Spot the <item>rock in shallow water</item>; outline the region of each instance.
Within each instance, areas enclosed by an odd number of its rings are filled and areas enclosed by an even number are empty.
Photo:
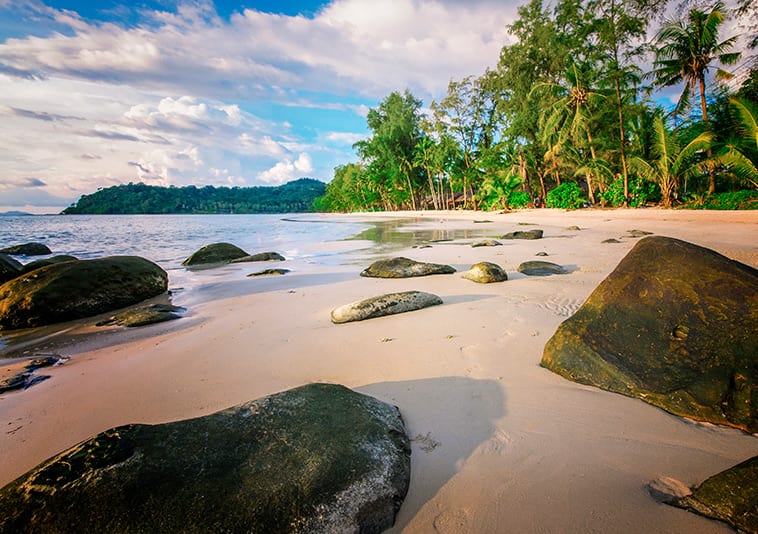
[[[0,284],[4,283],[17,277],[23,272],[23,265],[12,257],[8,255],[0,253]]]
[[[417,291],[408,291],[378,296],[338,307],[331,312],[331,321],[337,324],[362,320],[413,311],[436,305],[442,304],[441,298],[433,294]]]
[[[187,310],[182,307],[175,306],[168,304],[154,304],[146,306],[142,306],[122,312],[110,317],[108,320],[97,323],[97,326],[101,326],[116,325],[128,327],[137,327],[164,322],[181,318],[181,313]]]
[[[479,263],[472,265],[472,267],[461,276],[467,279],[479,283],[493,283],[505,281],[508,279],[506,271],[502,269],[499,265],[489,262],[479,262]]]
[[[167,291],[167,273],[157,265],[143,258],[134,256],[114,256],[100,259],[74,261],[55,264],[40,268],[16,278],[0,286],[0,328],[13,329],[34,327],[86,317],[135,304]]]
[[[678,415],[739,428],[752,432],[758,431],[758,368],[755,363],[758,352],[758,271],[710,250],[676,239],[655,236],[643,238],[595,290],[580,309],[561,325],[545,347],[541,365],[569,379],[641,399]]]
[[[214,243],[203,247],[192,254],[181,264],[184,266],[189,266],[222,263],[228,263],[236,259],[248,256],[248,253],[235,245],[228,243]]]
[[[671,504],[678,507],[686,509],[704,516],[722,521],[743,532],[758,533],[758,455],[750,459],[711,477],[698,486],[691,494],[675,500]]]
[[[231,263],[258,262],[261,261],[285,261],[285,258],[280,254],[276,252],[264,252],[251,255],[247,255],[243,257],[237,258],[231,261]]]
[[[158,425],[128,425],[108,430],[48,460],[0,490],[0,532],[301,532],[357,532],[378,533],[390,527],[408,489],[410,477],[410,444],[398,408],[338,385],[310,384],[203,417]]]
[[[31,242],[33,243],[26,243],[0,249],[0,253],[30,256],[51,254],[53,252],[45,244]]]
[[[437,274],[451,274],[455,272],[454,268],[448,265],[420,262],[402,257],[389,259],[379,260],[373,263],[366,269],[359,274],[364,277],[393,278],[403,278],[432,275]]]

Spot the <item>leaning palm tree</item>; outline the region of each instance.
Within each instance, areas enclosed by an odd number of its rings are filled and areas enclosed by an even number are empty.
[[[656,117],[653,126],[654,134],[652,151],[653,157],[650,163],[639,157],[634,157],[630,162],[630,167],[645,179],[655,183],[660,187],[662,196],[661,205],[666,208],[671,207],[673,197],[681,180],[688,177],[703,172],[703,163],[697,161],[696,155],[710,148],[713,134],[707,131],[703,132],[682,148],[676,135],[665,127],[663,119]]]
[[[758,107],[746,100],[731,98],[730,103],[740,123],[737,136],[726,140],[719,155],[720,162],[726,165],[737,178],[752,187],[758,189]]]
[[[739,60],[741,52],[731,52],[738,37],[734,36],[719,42],[718,31],[724,21],[725,9],[724,3],[719,0],[708,13],[696,8],[691,9],[686,20],[671,20],[664,24],[657,37],[657,50],[653,73],[657,84],[661,86],[670,86],[685,82],[684,88],[675,112],[677,112],[690,101],[691,92],[698,86],[703,122],[707,123],[706,86],[706,78],[712,63],[716,60],[725,65],[732,65]],[[719,67],[715,73],[717,79],[730,79],[732,75]],[[715,192],[715,172],[710,172],[709,194]]]

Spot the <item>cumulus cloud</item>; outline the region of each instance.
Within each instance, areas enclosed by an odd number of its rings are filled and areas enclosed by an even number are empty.
[[[310,156],[306,153],[302,153],[293,161],[288,159],[277,163],[269,169],[258,174],[258,179],[268,184],[277,185],[299,178],[304,177],[313,170],[312,162]]]

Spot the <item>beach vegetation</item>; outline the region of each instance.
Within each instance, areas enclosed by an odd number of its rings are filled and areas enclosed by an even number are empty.
[[[643,206],[692,207],[697,198],[710,205],[709,197],[740,198],[739,191],[758,192],[758,59],[748,51],[758,49],[758,37],[748,35],[746,47],[736,34],[724,35],[726,28],[751,27],[749,2],[743,1],[732,11],[719,0],[709,6],[685,0],[671,19],[661,19],[671,0],[529,0],[518,8],[518,19],[508,28],[512,41],[501,49],[498,64],[480,74],[450,80],[445,95],[426,106],[408,91],[392,93],[366,116],[371,137],[356,144],[359,161],[335,168],[334,179],[316,208],[331,211],[426,209],[511,209],[519,207]],[[659,92],[668,87],[679,89],[676,105],[670,105]],[[750,207],[751,203],[714,200],[714,204]],[[638,66],[651,65],[647,72]]]

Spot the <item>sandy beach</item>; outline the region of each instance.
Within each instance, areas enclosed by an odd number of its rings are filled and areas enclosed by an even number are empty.
[[[191,313],[181,320],[108,337],[108,343],[69,343],[59,351],[71,359],[64,365],[44,370],[51,378],[24,391],[0,395],[0,487],[47,458],[105,429],[128,423],[158,423],[204,415],[269,394],[312,382],[339,383],[399,406],[413,442],[411,487],[391,532],[425,533],[572,532],[730,532],[727,526],[654,501],[645,486],[664,476],[690,486],[758,453],[758,437],[737,430],[685,420],[634,399],[570,382],[539,366],[544,345],[562,321],[571,315],[637,242],[627,231],[637,229],[692,242],[758,268],[758,212],[640,210],[525,210],[511,213],[429,212],[335,215],[346,220],[406,220],[400,230],[437,240],[427,248],[361,249],[352,264],[335,266],[303,261],[282,264],[293,271],[280,277],[245,278],[252,268],[238,264],[197,274],[209,280],[195,295],[184,297]],[[414,289],[439,295],[445,304],[415,312],[348,324],[332,325],[329,315],[334,307],[380,294]],[[360,278],[358,273],[376,259],[393,255],[454,266],[457,274],[395,280]],[[508,282],[476,285],[460,274],[479,261],[496,262],[508,271]],[[503,246],[471,248],[477,237],[533,228],[544,229],[543,240],[503,241]],[[541,258],[567,267],[570,274],[529,278],[516,271],[520,262]],[[359,242],[321,243],[323,248],[357,247]],[[223,282],[212,283],[223,272]]]

